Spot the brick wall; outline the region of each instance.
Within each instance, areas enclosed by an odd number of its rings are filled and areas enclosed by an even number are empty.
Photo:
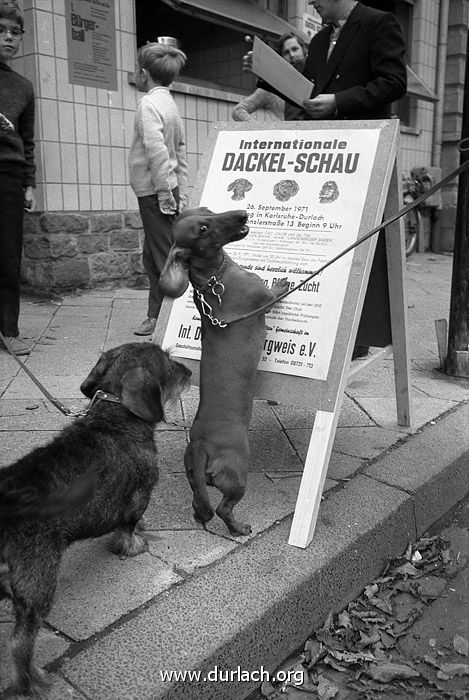
[[[89,288],[103,285],[146,286],[147,280],[142,263],[143,231],[139,212],[72,213],[68,212],[25,214],[24,235],[24,251],[22,269],[23,282],[33,289],[58,292],[79,288]]]

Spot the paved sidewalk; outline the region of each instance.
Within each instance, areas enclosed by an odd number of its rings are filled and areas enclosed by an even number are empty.
[[[73,545],[64,558],[54,607],[37,643],[37,660],[50,671],[53,683],[48,699],[136,700],[245,698],[258,684],[237,677],[241,671],[272,670],[305,640],[330,611],[348,603],[379,570],[388,557],[398,554],[468,492],[469,426],[469,380],[445,376],[440,371],[433,320],[448,317],[452,263],[451,255],[416,254],[406,262],[414,424],[409,429],[396,425],[392,359],[386,358],[347,386],[315,536],[306,551],[286,544],[314,416],[301,407],[256,400],[250,434],[252,465],[247,494],[237,507],[238,517],[252,524],[251,537],[234,539],[216,517],[205,532],[192,520],[191,493],[184,474],[183,457],[188,431],[197,406],[197,389],[193,387],[157,430],[161,476],[145,518],[150,535],[150,552],[125,562],[106,551],[107,536]],[[55,301],[24,298],[20,325],[24,335],[38,340],[26,363],[48,390],[66,405],[74,409],[87,405],[78,388],[102,350],[137,339],[131,329],[145,317],[147,292],[121,289],[78,293]],[[51,405],[13,359],[0,351],[0,468],[47,441],[70,421]],[[5,602],[0,605],[0,692],[8,686],[9,660],[5,645],[12,626],[11,610]],[[197,671],[212,680],[163,680],[160,671]],[[213,681],[216,668],[235,672],[234,682]]]

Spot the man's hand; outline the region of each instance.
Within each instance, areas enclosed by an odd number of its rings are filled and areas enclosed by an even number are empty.
[[[337,110],[335,98],[335,95],[331,94],[321,94],[314,98],[303,101],[303,110],[313,119],[324,119],[330,117],[334,118]]]
[[[30,213],[34,212],[36,208],[36,202],[34,192],[34,188],[30,186],[25,188],[24,201],[24,210]]]
[[[242,70],[245,72],[252,72],[252,60],[253,52],[249,50],[242,58]]]

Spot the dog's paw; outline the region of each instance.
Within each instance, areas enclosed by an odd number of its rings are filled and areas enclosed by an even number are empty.
[[[232,535],[237,536],[246,536],[251,534],[252,530],[249,524],[243,523],[239,521],[234,518],[231,511],[227,509],[225,511],[223,508],[219,507],[216,512],[219,517],[224,521],[229,530]]]
[[[20,700],[23,698],[35,698],[38,700],[45,700],[52,685],[51,679],[44,670],[35,665],[31,667],[29,674],[23,675],[20,679],[15,673],[13,680],[13,691],[15,700]]]
[[[193,516],[196,521],[204,526],[208,522],[213,518],[214,514],[214,509],[207,507],[203,504],[198,504],[194,499],[192,504],[194,511]]]
[[[230,526],[229,524],[228,527],[231,534],[235,536],[247,536],[251,534],[252,530],[249,524],[244,524],[238,521],[233,520]]]
[[[135,556],[149,551],[149,546],[146,538],[136,532],[130,533],[126,530],[117,529],[110,543],[110,550],[121,558],[126,558]]]
[[[289,280],[286,277],[276,281],[272,286],[271,291],[277,296],[281,296],[279,295],[283,294],[289,290],[290,286]]]

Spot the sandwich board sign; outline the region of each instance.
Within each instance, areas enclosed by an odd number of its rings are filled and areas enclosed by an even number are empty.
[[[409,364],[406,341],[406,308],[403,278],[405,257],[401,219],[380,235],[381,251],[370,308],[376,312],[371,327],[360,324],[360,336],[378,349],[367,361],[350,363],[379,236],[373,236],[301,286],[308,276],[400,208],[401,181],[398,163],[399,120],[368,121],[281,122],[276,128],[257,124],[221,123],[213,125],[191,205],[204,206],[216,212],[245,208],[250,232],[243,240],[231,243],[226,251],[242,267],[258,274],[267,286],[286,276],[291,287],[301,284],[298,289],[273,307],[266,315],[266,336],[257,374],[255,397],[308,406],[315,417],[289,540],[290,544],[305,548],[312,538],[345,387],[356,374],[393,350],[398,422],[403,425],[410,425]],[[181,359],[192,369],[197,383],[200,354],[200,321],[190,287],[180,299],[164,299],[153,339]]]

